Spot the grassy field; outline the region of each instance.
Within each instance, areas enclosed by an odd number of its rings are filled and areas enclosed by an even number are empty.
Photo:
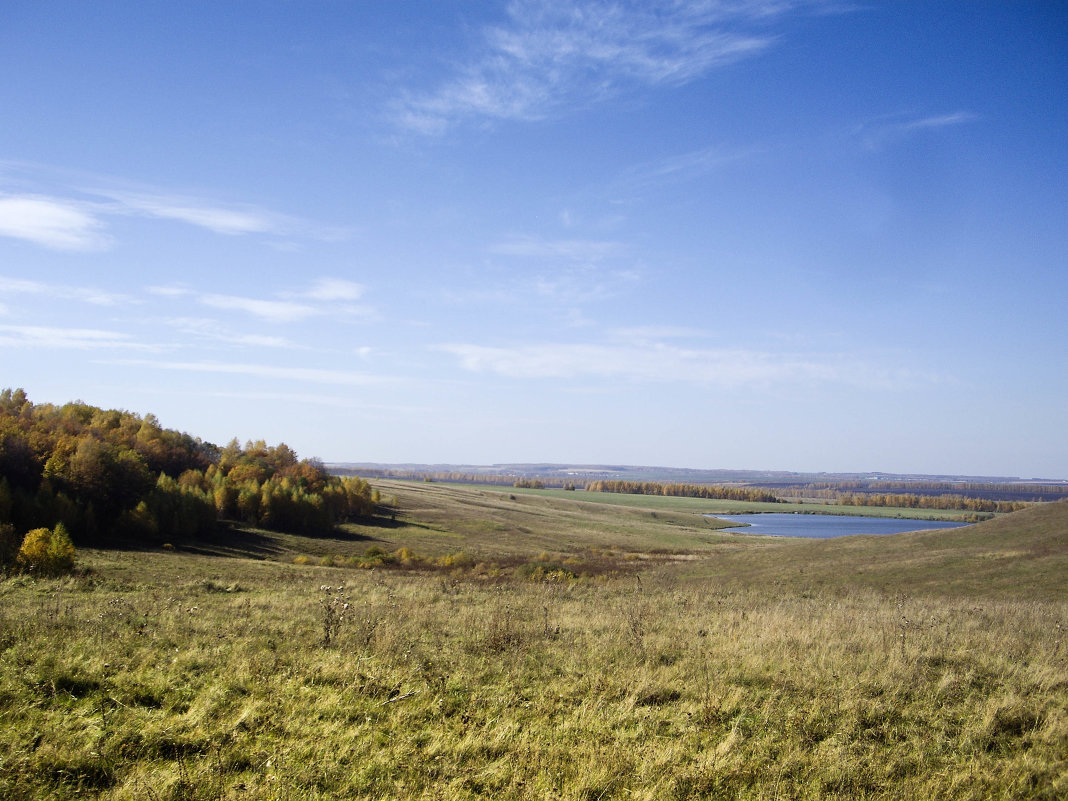
[[[621,504],[522,491],[382,482],[382,494],[397,501],[397,516],[314,539],[247,531],[225,543],[182,543],[154,552],[82,552],[83,574],[59,579],[10,578],[0,582],[0,797],[8,799],[583,799],[824,798],[913,799],[1064,798],[1068,788],[1068,504],[1048,504],[965,529],[891,536],[797,541],[718,533],[702,507]],[[406,553],[369,570],[353,567],[369,550]]]
[[[776,503],[645,495],[634,495],[554,489],[535,489],[517,488],[507,492],[520,493],[562,499],[569,499],[642,508],[729,515],[760,513],[786,513],[821,514],[903,518],[929,520],[965,521],[971,513],[959,510],[915,509],[904,507],[851,506],[827,503],[823,501],[789,502]]]

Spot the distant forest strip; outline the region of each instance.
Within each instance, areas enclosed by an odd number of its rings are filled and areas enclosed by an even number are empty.
[[[836,498],[846,493],[883,494],[960,497],[1004,501],[1040,502],[1055,501],[1068,498],[1068,484],[1043,484],[917,481],[835,481],[765,485],[783,497]]]
[[[675,483],[641,482],[618,480],[599,480],[590,482],[586,486],[586,491],[626,494],[652,495],[761,502],[781,502],[780,498],[768,490],[752,487],[732,487]]]
[[[155,416],[99,408],[77,401],[60,406],[31,403],[22,389],[0,391],[0,523],[10,523],[20,532],[63,524],[77,545],[115,541],[158,542],[214,533],[220,521],[233,520],[268,529],[300,533],[325,532],[339,522],[373,514],[378,500],[366,480],[331,475],[317,460],[301,459],[286,445],[268,446],[262,440],[241,446],[235,439],[223,448],[177,431],[162,428]]]
[[[550,488],[557,489],[576,489],[576,484],[574,480],[558,477],[518,477],[514,474],[469,473],[450,471],[432,471],[385,469],[368,469],[360,471],[360,475],[370,478],[379,478],[464,484],[471,484],[495,486],[505,486],[542,489]],[[350,468],[335,468],[331,471],[338,475],[356,474]]]
[[[962,510],[980,512],[996,512],[1001,513],[1017,511],[1031,505],[1029,502],[1015,501],[999,501],[968,497],[960,495],[942,495],[936,496],[909,494],[848,493],[835,496],[834,502],[839,505],[850,506],[895,507],[921,509]]]

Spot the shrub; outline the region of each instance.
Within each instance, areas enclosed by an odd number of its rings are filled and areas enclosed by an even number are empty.
[[[533,581],[559,582],[572,580],[578,578],[574,572],[559,563],[539,560],[521,566],[515,571],[518,577]]]
[[[45,575],[56,575],[71,571],[74,566],[75,549],[64,525],[60,523],[52,530],[41,528],[34,529],[27,533],[17,554],[17,564],[22,570]]]
[[[438,558],[437,562],[440,567],[453,567],[458,568],[471,567],[475,562],[473,557],[462,551],[451,554],[448,554]]]

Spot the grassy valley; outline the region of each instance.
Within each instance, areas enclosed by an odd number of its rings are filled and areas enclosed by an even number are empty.
[[[228,534],[134,549],[80,550],[78,574],[56,578],[13,576],[0,584],[0,796],[14,799],[601,798],[1061,798],[1068,790],[1068,590],[1068,503],[1045,504],[957,531],[805,542],[719,532],[710,505],[685,498],[645,498],[633,505],[581,494],[376,481],[386,514],[343,525],[333,535],[310,537],[246,528]]]

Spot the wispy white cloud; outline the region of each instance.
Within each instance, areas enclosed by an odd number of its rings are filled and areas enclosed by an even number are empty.
[[[400,403],[369,403],[361,393],[354,393],[342,390],[339,395],[332,395],[321,389],[305,392],[265,391],[199,388],[194,392],[187,393],[198,402],[206,398],[214,398],[247,401],[275,401],[302,406],[334,407],[347,410],[365,420],[405,424],[415,416],[424,416],[435,411],[435,406]],[[168,389],[168,394],[173,395],[173,390]]]
[[[0,325],[0,346],[9,347],[36,347],[70,349],[82,349],[117,348],[141,350],[160,350],[159,346],[136,342],[129,334],[109,330],[34,326]]]
[[[309,299],[321,301],[354,301],[360,299],[367,289],[362,285],[351,281],[334,278],[320,278],[315,281],[309,289],[299,295]]]
[[[933,131],[973,123],[980,119],[979,115],[965,110],[923,117],[908,117],[900,115],[891,115],[861,124],[853,132],[867,149],[877,150],[893,142],[927,131]]]
[[[163,219],[177,220],[222,234],[232,235],[277,232],[281,227],[281,217],[250,206],[232,207],[228,208],[198,199],[186,197],[161,195],[150,195],[102,190],[96,191],[114,200],[115,204],[112,208],[115,213],[128,215],[136,214]]]
[[[294,344],[284,337],[269,335],[251,334],[236,332],[214,320],[202,318],[183,317],[167,319],[167,323],[182,333],[193,336],[199,339],[241,346],[280,348],[294,348]]]
[[[57,284],[50,284],[24,279],[13,279],[0,276],[0,295],[26,294],[43,295],[53,298],[70,299],[103,306],[111,306],[132,304],[138,302],[132,296],[119,293],[113,293],[90,287],[79,287]]]
[[[484,306],[498,309],[505,306],[528,307],[539,303],[558,316],[561,312],[561,306],[573,306],[565,312],[571,325],[586,324],[577,305],[612,297],[631,290],[640,283],[641,275],[637,270],[625,268],[607,268],[596,264],[584,263],[574,264],[548,258],[528,270],[511,271],[506,280],[496,276],[481,277],[477,285],[461,286],[448,285],[439,289],[439,296],[443,302],[453,306]]]
[[[171,371],[240,375],[307,383],[350,386],[363,386],[386,383],[393,379],[358,372],[272,365],[207,361],[183,362],[148,360],[120,360],[112,363]]]
[[[704,338],[709,336],[708,332],[697,328],[677,326],[654,326],[650,325],[615,329],[610,332],[612,337],[625,342],[640,343],[654,342],[665,339]]]
[[[0,236],[19,238],[56,250],[83,251],[106,249],[112,242],[106,231],[110,221],[118,217],[140,217],[180,222],[224,235],[258,235],[274,247],[293,246],[292,238],[336,241],[346,238],[350,232],[347,228],[327,225],[245,203],[229,203],[182,193],[143,187],[131,188],[131,182],[100,175],[90,175],[34,164],[0,161],[0,176],[6,186],[19,189],[0,194]]]
[[[322,310],[306,304],[287,301],[278,301],[217,294],[206,294],[198,296],[198,302],[204,305],[220,309],[241,311],[276,323],[294,322],[322,314]]]
[[[432,93],[410,95],[398,101],[394,109],[397,122],[408,129],[427,134],[440,133],[459,120],[474,118],[529,120],[545,117],[568,105],[588,103],[619,92],[628,85],[677,85],[686,83],[716,68],[758,54],[773,44],[777,36],[767,31],[769,25],[800,6],[820,6],[812,2],[749,0],[725,3],[702,0],[594,0],[585,3],[562,0],[515,0],[508,5],[505,22],[482,30],[481,50]]]
[[[138,216],[181,222],[208,230],[218,234],[231,236],[252,235],[287,238],[293,237],[329,241],[339,241],[349,236],[349,230],[339,226],[330,226],[245,203],[222,203],[210,199],[177,193],[128,191],[101,186],[81,188],[85,194],[105,199],[100,205],[101,213],[125,216]],[[280,247],[290,247],[293,243],[276,243]]]
[[[488,249],[491,254],[542,259],[549,258],[576,261],[599,261],[611,256],[617,255],[624,251],[625,247],[623,243],[615,241],[582,240],[574,239],[549,239],[526,236],[515,237],[491,244]]]
[[[619,240],[559,239],[530,236],[513,236],[491,244],[486,251],[493,255],[526,260],[530,262],[520,278],[511,277],[507,289],[501,288],[494,294],[510,296],[515,302],[526,302],[533,296],[552,300],[556,304],[572,304],[599,299],[617,294],[621,288],[631,288],[640,278],[636,270],[618,264],[621,258],[627,254],[627,245]]]
[[[927,129],[934,129],[963,124],[977,120],[979,116],[973,113],[960,111],[949,114],[928,117],[904,123],[899,126],[902,130],[909,131]]]
[[[623,170],[608,188],[612,195],[637,192],[650,187],[662,185],[676,185],[682,182],[696,180],[715,171],[751,158],[760,151],[755,147],[737,148],[708,147],[659,160],[637,164]]]
[[[293,404],[330,407],[375,413],[386,412],[398,416],[420,413],[424,414],[432,411],[432,407],[391,404],[368,404],[352,393],[344,393],[340,395],[329,395],[319,391],[303,393],[236,391],[205,391],[196,393],[198,400],[205,397],[234,399],[252,401],[280,401]]]
[[[367,290],[363,285],[343,279],[324,277],[314,280],[308,288],[287,290],[274,293],[277,300],[208,293],[193,293],[199,304],[219,309],[240,311],[276,323],[296,322],[312,317],[328,315],[367,317],[375,313],[369,307],[357,306],[351,302],[362,297]],[[158,287],[153,290],[158,294],[179,296],[187,292],[181,287]]]
[[[574,307],[563,310],[561,317],[561,323],[564,327],[573,329],[584,328],[589,328],[595,325],[595,321],[585,315],[580,308]]]
[[[173,285],[167,286],[154,286],[146,287],[145,291],[151,294],[163,297],[169,297],[173,298],[187,296],[193,294],[193,290],[185,286]]]
[[[260,234],[273,237],[294,237],[336,242],[349,236],[349,229],[339,226],[330,226],[245,203],[224,203],[200,197],[178,194],[133,192],[100,187],[83,189],[87,194],[108,199],[100,205],[103,213],[127,216],[140,216],[165,220],[173,220],[209,230],[215,233],[232,236]],[[272,242],[275,247],[286,249],[293,247],[293,242]]]
[[[82,204],[58,198],[35,195],[0,195],[0,236],[26,240],[53,250],[70,251],[91,251],[106,248],[109,241],[102,231],[103,224]]]
[[[521,379],[612,379],[639,382],[689,382],[728,388],[785,384],[847,384],[874,388],[901,387],[903,382],[914,383],[917,377],[904,370],[878,368],[849,357],[778,354],[740,349],[691,349],[652,343],[608,345],[602,344],[554,344],[496,347],[471,344],[441,344],[434,349],[455,356],[464,370]]]
[[[639,283],[640,277],[639,272],[632,270],[602,270],[587,268],[583,269],[569,269],[550,274],[542,274],[535,278],[534,285],[537,295],[550,300],[555,304],[573,304],[599,300],[615,296],[625,290],[629,290]]]
[[[444,286],[439,289],[439,296],[442,302],[449,306],[482,306],[496,308],[520,304],[529,297],[529,290],[525,287],[521,289],[514,282],[506,285],[502,284],[491,286],[480,285],[465,287],[460,287],[449,285]],[[429,322],[422,325],[429,326]]]

